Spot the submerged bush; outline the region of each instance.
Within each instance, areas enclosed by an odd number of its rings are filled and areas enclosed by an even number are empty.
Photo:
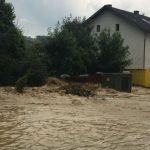
[[[22,77],[17,80],[15,87],[17,92],[22,93],[24,89],[24,88],[27,84],[27,75],[26,75]]]
[[[46,83],[47,76],[47,72],[46,68],[40,61],[36,60],[33,60],[35,61],[31,63],[30,67],[27,72],[28,72],[27,75],[27,85],[30,86],[40,86]]]

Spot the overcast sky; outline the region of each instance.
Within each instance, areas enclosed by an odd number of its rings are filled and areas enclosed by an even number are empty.
[[[16,23],[23,31],[24,35],[33,37],[37,35],[46,35],[47,33],[47,28],[50,27],[54,27],[57,23],[57,21],[62,19],[63,17],[68,16],[71,14],[74,16],[84,16],[88,17],[90,16],[104,5],[107,4],[112,4],[114,8],[115,7],[122,9],[124,9],[130,11],[138,10],[146,15],[150,16],[150,0],[6,0],[7,2],[11,2],[13,5],[15,9],[16,17]]]

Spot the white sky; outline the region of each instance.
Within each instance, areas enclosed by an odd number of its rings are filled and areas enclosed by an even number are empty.
[[[139,13],[144,13],[145,15],[150,16],[150,0],[6,0],[7,2],[11,2],[13,5],[15,9],[16,17],[16,23],[23,31],[24,35],[33,37],[37,35],[46,35],[47,33],[47,28],[50,27],[54,27],[57,23],[57,21],[62,19],[63,17],[68,16],[71,14],[75,17],[76,16],[84,16],[88,17],[90,16],[104,5],[107,4],[112,4],[114,8],[115,7],[121,9],[123,9],[129,11],[139,10],[141,12]]]

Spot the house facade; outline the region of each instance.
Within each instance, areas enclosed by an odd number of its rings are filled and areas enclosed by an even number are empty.
[[[95,33],[99,34],[102,30],[106,29],[110,29],[111,32],[120,32],[124,40],[124,45],[128,45],[129,46],[130,56],[132,60],[132,63],[127,69],[131,71],[133,84],[134,84],[146,87],[150,87],[150,18],[143,15],[140,15],[138,11],[130,12],[122,10],[112,7],[112,5],[106,5],[103,7],[88,19],[87,18],[87,23],[93,28],[92,32]]]

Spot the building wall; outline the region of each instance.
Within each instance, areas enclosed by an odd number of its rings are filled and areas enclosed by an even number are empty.
[[[134,85],[145,86],[145,70],[141,69],[132,69],[134,70],[130,70],[132,74],[132,82]]]
[[[132,82],[135,86],[136,85],[147,87],[150,87],[150,69],[132,69],[134,70],[130,70],[132,74]]]
[[[112,31],[110,32],[115,32],[116,26],[116,24],[119,24],[120,26],[120,30],[121,34],[125,41],[124,40],[124,45],[128,45],[129,46],[129,50],[131,54],[130,56],[132,59],[132,65],[127,69],[143,69],[144,67],[144,36],[145,36],[143,31],[140,30],[140,29],[133,25],[129,23],[125,20],[109,11],[104,11],[103,14],[98,17],[91,22],[91,26],[93,27],[93,33],[97,33],[96,29],[97,25],[100,25],[101,27],[101,31],[106,28],[108,28]],[[150,45],[150,44],[146,46],[149,47]],[[148,57],[147,59],[149,59]]]

